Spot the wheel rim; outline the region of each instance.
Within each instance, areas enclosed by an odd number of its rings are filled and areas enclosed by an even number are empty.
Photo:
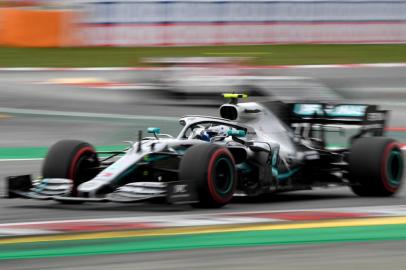
[[[401,176],[402,178],[403,166],[403,159],[399,149],[395,149],[390,152],[388,159],[387,168],[387,172],[389,183],[392,187],[396,187],[400,184]]]
[[[91,167],[91,161],[90,163],[91,156],[89,155],[84,155],[79,159],[75,165],[75,169],[74,180],[80,182],[81,178],[81,174],[85,172],[85,170]]]
[[[77,193],[77,188],[80,184],[84,182],[84,180],[80,178],[80,173],[83,173],[83,170],[91,166],[88,166],[92,163],[90,162],[89,161],[95,153],[92,147],[85,147],[76,153],[76,154],[72,160],[72,162],[69,171],[69,178],[72,179],[73,183],[72,190],[72,194],[74,197]]]
[[[212,177],[215,188],[215,189],[218,193],[222,195],[227,195],[225,194],[229,193],[233,186],[233,167],[231,162],[228,158],[222,157],[217,160],[214,165],[214,168]]]

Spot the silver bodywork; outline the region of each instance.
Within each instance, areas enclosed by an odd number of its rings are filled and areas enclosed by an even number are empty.
[[[212,195],[204,192],[213,184],[214,175],[220,179],[225,175],[233,184],[232,189],[227,189],[228,199],[237,194],[252,196],[274,192],[310,189],[314,187],[327,187],[333,185],[361,185],[355,181],[351,182],[352,169],[351,155],[355,152],[352,147],[358,143],[361,137],[383,137],[388,112],[380,109],[375,105],[304,101],[288,103],[279,101],[238,103],[238,99],[245,97],[241,94],[224,94],[231,102],[221,106],[219,110],[220,117],[192,115],[181,118],[178,123],[183,127],[176,137],[166,134],[160,134],[159,128],[149,128],[148,132],[153,136],[143,138],[140,130],[137,142],[127,142],[131,145],[126,150],[101,153],[99,159],[93,150],[88,157],[83,155],[84,164],[81,168],[73,157],[64,162],[71,168],[77,168],[72,177],[75,181],[62,178],[47,178],[33,182],[25,176],[10,177],[7,182],[9,197],[22,197],[40,199],[52,199],[60,201],[100,201],[133,202],[158,199],[165,199],[169,203],[187,203],[200,202]],[[66,149],[82,153],[76,149],[86,146],[91,149],[90,145],[83,141],[61,141],[65,148],[55,145],[59,152],[58,160],[64,158]],[[225,158],[229,160],[228,174],[220,169],[212,169],[217,150],[222,151]],[[347,144],[339,145],[335,139],[333,147],[329,146],[326,133],[333,133],[344,138]],[[381,142],[387,143],[387,138],[378,138],[378,147]],[[349,129],[351,134],[345,135]],[[101,158],[105,154],[110,156]]]
[[[233,105],[227,104],[222,106],[234,106],[238,109],[239,113],[238,119],[233,121],[219,117],[199,116],[186,116],[180,119],[180,123],[185,125],[176,138],[171,138],[168,136],[150,137],[139,142],[133,143],[130,148],[126,150],[125,154],[91,180],[84,183],[78,186],[78,196],[86,194],[87,198],[96,196],[97,192],[105,186],[114,184],[118,177],[130,169],[136,164],[143,161],[144,157],[156,152],[169,151],[176,152],[171,148],[181,145],[195,145],[209,142],[188,138],[187,131],[194,125],[201,123],[210,123],[228,125],[237,128],[246,129],[248,132],[245,140],[252,142],[253,145],[263,148],[270,152],[273,149],[279,149],[279,156],[282,161],[289,159],[289,164],[285,162],[287,166],[291,166],[295,164],[295,160],[299,160],[303,157],[299,157],[288,129],[272,112],[258,103],[250,102]],[[223,140],[211,142],[229,146],[242,145],[232,140],[231,136]],[[245,148],[249,156],[255,154],[249,148]],[[243,113],[246,111],[256,111],[256,113]]]
[[[297,159],[296,154],[296,150],[292,142],[287,128],[269,110],[257,103],[249,102],[251,103],[242,103],[232,106],[237,106],[239,111],[239,118],[233,121],[218,117],[198,116],[185,116],[179,120],[184,126],[176,138],[171,138],[167,136],[159,136],[159,138],[150,137],[140,142],[133,143],[130,148],[126,150],[125,154],[91,180],[84,183],[78,186],[78,195],[85,194],[90,197],[96,196],[97,191],[107,185],[114,184],[118,177],[130,169],[138,162],[142,162],[145,156],[153,153],[165,151],[171,151],[176,152],[171,148],[181,145],[195,145],[209,142],[188,138],[187,131],[194,125],[201,123],[209,123],[229,125],[236,128],[247,129],[248,132],[246,140],[252,141],[255,146],[264,148],[270,151],[274,148],[279,148],[280,156],[284,159],[288,158],[293,159]],[[211,142],[230,146],[241,145],[230,137],[223,139],[225,140]],[[259,112],[254,115],[244,113],[244,110],[256,110]],[[253,152],[248,148],[246,148],[248,156],[253,155]]]
[[[78,185],[76,189],[76,197],[70,197],[73,184],[72,180],[66,179],[45,179],[34,183],[28,194],[17,191],[18,195],[31,198],[63,200],[110,201],[129,202],[167,196],[169,187],[175,190],[182,190],[184,183],[176,184],[179,175],[179,167],[172,168],[170,172],[176,176],[169,179],[162,179],[161,174],[157,177],[139,175],[139,166],[149,166],[158,160],[153,160],[155,155],[174,156],[179,163],[184,153],[189,147],[200,144],[218,144],[229,149],[235,158],[243,152],[244,160],[235,164],[248,166],[251,171],[243,175],[244,180],[238,179],[246,185],[236,191],[252,195],[268,192],[310,188],[316,185],[325,186],[331,184],[346,184],[342,171],[342,167],[345,163],[342,149],[329,151],[322,147],[314,147],[314,139],[306,135],[310,129],[315,130],[319,129],[324,130],[330,128],[341,131],[349,120],[349,127],[354,128],[353,118],[338,118],[334,116],[333,120],[344,124],[333,124],[329,123],[317,124],[284,122],[283,115],[274,112],[275,107],[269,107],[269,104],[253,102],[238,103],[236,99],[231,99],[230,103],[222,105],[219,110],[220,117],[192,115],[183,117],[178,122],[184,127],[176,137],[152,131],[152,136],[143,138],[139,136],[138,142],[129,142],[130,146],[125,150],[109,157],[109,162],[99,166],[94,177]],[[235,131],[244,131],[244,137],[239,138],[235,135],[230,134],[213,136],[209,142],[192,137],[194,128],[204,128],[224,125]],[[312,163],[310,171],[316,172],[323,170],[327,171],[321,182],[307,182],[300,173],[296,176],[297,172],[307,166],[308,162]],[[335,107],[325,107],[326,112],[331,114],[335,111],[330,108],[344,109],[343,105]],[[332,164],[331,168],[318,163],[322,158],[324,154],[324,164]],[[357,116],[356,123],[361,120],[361,115]],[[309,103],[308,109],[316,107]],[[310,121],[314,114],[311,110]],[[302,109],[301,113],[308,112]],[[370,114],[365,114],[367,119]],[[249,164],[244,164],[246,160]]]

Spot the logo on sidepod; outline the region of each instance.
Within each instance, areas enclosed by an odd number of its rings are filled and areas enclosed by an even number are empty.
[[[385,119],[385,115],[382,113],[368,113],[367,116],[367,120],[370,121],[383,121]]]
[[[187,186],[186,184],[183,184],[179,185],[174,185],[173,190],[173,191],[175,194],[178,193],[186,193],[187,191]]]

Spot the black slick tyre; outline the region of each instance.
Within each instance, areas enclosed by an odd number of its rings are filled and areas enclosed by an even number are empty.
[[[360,196],[391,196],[397,192],[401,185],[403,173],[404,162],[401,148],[395,140],[383,137],[369,137],[357,139],[353,144],[350,150],[349,157],[349,178],[353,192]]]
[[[193,146],[188,149],[184,155],[180,164],[179,179],[186,181],[193,181],[193,185],[196,189],[198,197],[198,202],[192,206],[206,208],[218,208],[223,206],[230,202],[236,189],[237,177],[234,159],[232,155],[227,148],[214,144],[207,143]]]
[[[49,150],[42,166],[42,174],[43,178],[65,178],[73,180],[73,187],[70,196],[75,196],[77,193],[77,189],[78,185],[91,179],[95,175],[87,169],[98,166],[99,162],[96,151],[93,146],[85,142],[77,140],[63,140],[54,144]]]

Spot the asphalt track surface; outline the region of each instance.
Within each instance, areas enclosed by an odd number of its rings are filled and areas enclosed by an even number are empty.
[[[62,258],[13,261],[0,263],[0,269],[203,269],[213,268],[226,269],[266,269],[272,268],[297,269],[336,269],[341,268],[376,269],[403,269],[406,252],[406,241],[391,241],[390,242],[347,244],[330,244],[298,246],[283,246],[166,252],[146,254],[114,255],[88,257],[78,260]],[[213,108],[198,107],[154,105],[142,98],[143,94],[135,91],[111,91],[36,84],[31,83],[63,76],[100,76],[118,80],[133,81],[145,76],[127,72],[117,72],[78,74],[70,72],[46,73],[27,73],[9,72],[0,74],[0,107],[37,110],[158,116],[153,124],[161,124],[171,133],[176,132],[175,121],[161,120],[159,116],[174,117],[186,114],[217,114]],[[12,200],[0,199],[0,214],[2,223],[29,221],[158,215],[163,213],[186,214],[199,213],[305,209],[361,206],[400,205],[406,204],[406,190],[402,189],[394,198],[361,198],[354,196],[348,188],[334,188],[325,190],[303,191],[276,195],[256,201],[240,199],[222,209],[214,210],[196,210],[187,206],[143,205],[102,204],[64,205],[47,201],[37,201],[16,199]],[[136,134],[137,128],[149,125],[148,120],[134,120],[97,117],[91,115],[87,117],[64,116],[56,117],[28,113],[14,114],[5,113],[8,117],[0,120],[0,147],[21,146],[47,146],[62,138],[82,138],[98,145],[118,143]],[[328,85],[340,90],[345,94],[354,94],[353,89],[358,89],[359,99],[378,100],[396,111],[392,114],[391,126],[404,126],[406,109],[404,93],[406,82],[406,69],[399,68],[377,69],[372,68],[351,70],[344,69],[310,70],[272,70],[273,75],[315,76]],[[40,161],[0,161],[0,179],[12,174],[39,173]],[[372,94],[362,94],[367,87],[377,91]],[[382,100],[381,87],[389,91]],[[4,183],[0,181],[0,192],[4,192]]]

